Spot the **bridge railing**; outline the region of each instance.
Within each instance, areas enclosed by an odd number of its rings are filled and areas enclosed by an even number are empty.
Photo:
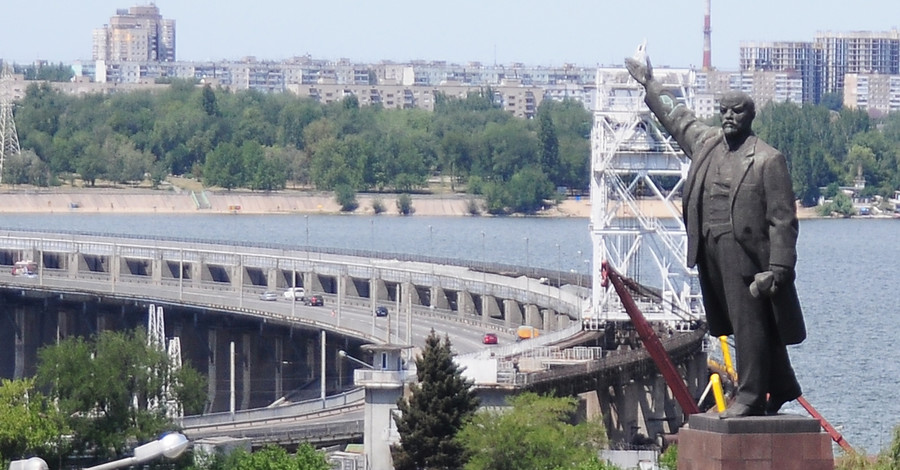
[[[269,421],[287,416],[301,416],[320,412],[324,409],[334,409],[362,402],[365,396],[364,388],[358,388],[353,390],[336,395],[326,397],[324,401],[320,398],[307,400],[302,402],[268,408],[262,408],[230,412],[221,412],[195,416],[189,416],[182,418],[181,424],[184,429],[200,428],[226,424]]]

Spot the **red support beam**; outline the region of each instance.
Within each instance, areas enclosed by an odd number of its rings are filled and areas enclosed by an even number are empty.
[[[659,338],[634,301],[626,287],[620,274],[604,260],[602,267],[603,286],[605,287],[612,283],[642,342],[661,373],[683,411],[687,415],[700,413],[699,407],[694,401],[686,385],[664,348]]]

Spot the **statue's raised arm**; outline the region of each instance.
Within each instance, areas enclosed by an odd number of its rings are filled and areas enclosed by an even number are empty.
[[[696,145],[711,128],[700,122],[690,110],[677,100],[674,94],[664,88],[663,84],[654,78],[652,65],[643,44],[638,49],[634,57],[625,57],[625,66],[629,73],[645,90],[645,102],[663,126],[676,140],[689,158],[692,158]]]

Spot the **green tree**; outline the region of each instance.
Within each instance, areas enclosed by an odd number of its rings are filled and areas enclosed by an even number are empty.
[[[394,418],[401,441],[401,445],[393,450],[394,466],[399,470],[432,469],[460,469],[465,461],[463,446],[454,438],[478,407],[479,402],[472,387],[472,383],[463,378],[461,369],[454,361],[449,337],[445,336],[442,342],[433,329],[426,339],[425,347],[416,360],[418,383],[411,385],[409,398],[402,398],[397,402],[401,414]]]
[[[155,439],[161,432],[173,429],[174,425],[166,416],[165,379],[171,370],[167,353],[148,344],[146,332],[140,328],[131,332],[103,331],[90,341],[75,336],[39,350],[36,376],[38,385],[49,391],[49,396],[56,401],[60,412],[69,418],[69,425],[73,431],[72,447],[81,452],[95,452],[101,458],[119,457],[127,452],[133,442],[144,442]],[[175,385],[174,397],[187,410],[195,410],[202,406],[198,401],[203,399],[204,382],[197,372],[187,365],[172,373]]]
[[[222,187],[226,189],[233,189],[243,185],[245,180],[244,167],[244,161],[241,149],[230,143],[226,142],[218,146],[208,155],[203,170],[203,174],[207,184]]]
[[[14,460],[25,458],[31,455],[40,455],[47,460],[60,455],[67,449],[67,442],[64,436],[70,433],[63,416],[44,396],[35,386],[33,379],[8,380],[3,378],[0,382],[0,458]]]
[[[341,206],[341,210],[347,212],[353,211],[358,208],[358,203],[355,190],[351,186],[344,184],[339,184],[335,189],[335,201]]]
[[[241,449],[236,450],[225,457],[216,457],[207,470],[328,470],[332,468],[323,452],[317,450],[308,443],[304,443],[297,447],[296,454],[290,455],[284,448],[273,445],[268,445],[252,453]]]
[[[527,392],[509,399],[512,409],[501,411],[480,411],[459,433],[458,439],[470,456],[465,470],[518,470],[600,468],[596,457],[599,450],[605,447],[607,441],[604,427],[599,419],[572,425],[578,403],[575,397],[556,398]]]
[[[559,151],[559,141],[554,123],[552,118],[550,104],[546,105],[542,103],[538,110],[538,117],[540,149],[540,165],[542,170],[549,178],[552,182],[556,183],[560,182],[559,174],[561,173]],[[553,103],[549,99],[546,103]]]

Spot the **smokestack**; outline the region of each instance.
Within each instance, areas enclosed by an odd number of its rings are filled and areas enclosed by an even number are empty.
[[[711,62],[711,23],[710,19],[711,5],[711,0],[705,0],[705,5],[704,28],[703,33],[704,37],[703,48],[703,54],[702,71],[709,71],[712,69]]]

